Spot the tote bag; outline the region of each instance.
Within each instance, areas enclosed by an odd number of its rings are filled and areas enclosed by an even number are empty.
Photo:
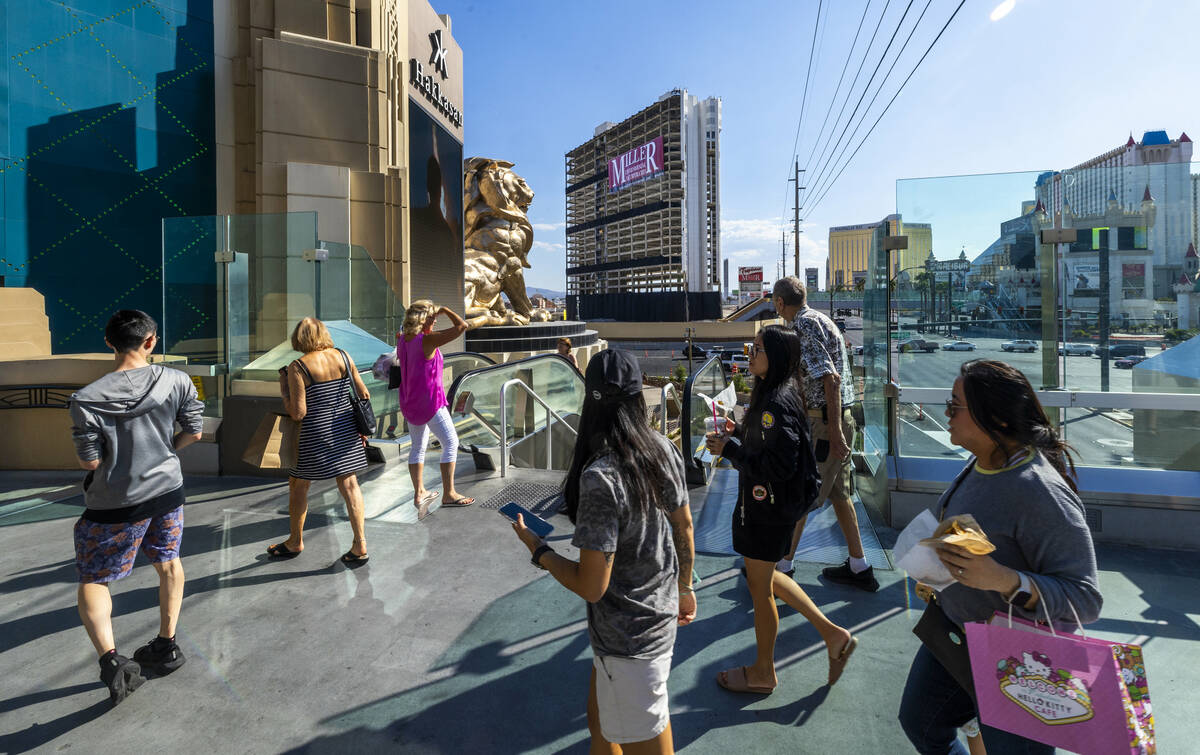
[[[980,720],[987,725],[1049,745],[1088,755],[1149,755],[1156,752],[1153,719],[1141,647],[1057,632],[1028,621],[997,612],[990,623],[969,623],[965,626]]]

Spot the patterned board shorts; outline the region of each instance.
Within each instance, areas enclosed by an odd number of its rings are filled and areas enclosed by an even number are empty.
[[[107,583],[126,577],[132,569],[139,547],[151,563],[164,563],[178,558],[184,523],[183,505],[181,505],[156,517],[133,522],[106,524],[79,519],[75,524],[74,533],[77,569],[80,583]]]

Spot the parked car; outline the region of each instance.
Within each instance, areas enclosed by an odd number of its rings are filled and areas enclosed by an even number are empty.
[[[1132,355],[1116,359],[1113,363],[1114,368],[1126,369],[1131,369],[1136,365],[1148,359],[1148,357],[1141,355]]]
[[[1090,344],[1082,343],[1067,343],[1058,345],[1058,354],[1086,356],[1092,356],[1095,352],[1095,347]]]
[[[973,351],[977,348],[975,344],[967,341],[963,341],[959,340],[942,344],[942,350],[955,351]]]
[[[939,346],[936,342],[919,339],[909,339],[909,340],[898,343],[896,348],[898,352],[914,352],[918,351],[927,353],[931,353],[938,350]]]
[[[839,317],[834,319],[834,322],[841,332],[846,332],[847,326],[845,318]]]
[[[693,343],[689,346],[685,346],[683,350],[683,355],[685,358],[689,356],[689,349],[690,351],[690,355],[693,359],[704,358],[708,355],[706,351]]]
[[[854,310],[851,308],[837,308],[835,312],[836,316],[848,317],[852,315]]]
[[[1024,352],[1031,353],[1037,350],[1038,346],[1035,341],[1026,339],[1016,339],[1001,344],[1001,349],[1006,352]]]
[[[1135,356],[1146,357],[1144,345],[1135,343],[1119,343],[1107,347],[1107,356],[1114,359],[1122,357]],[[1103,357],[1106,351],[1104,347],[1100,347],[1095,350],[1096,355]]]
[[[729,357],[722,356],[721,363],[727,372],[733,373],[735,367],[738,374],[747,374],[749,366],[749,357],[740,353],[735,353],[728,356]]]

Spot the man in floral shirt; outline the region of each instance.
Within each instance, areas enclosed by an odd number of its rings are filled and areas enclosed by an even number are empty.
[[[797,277],[789,276],[776,282],[773,291],[773,303],[777,313],[791,324],[801,338],[803,353],[802,380],[804,397],[811,427],[814,449],[822,480],[818,499],[821,503],[827,498],[831,501],[846,540],[850,558],[842,565],[823,569],[823,575],[829,580],[873,592],[880,587],[865,559],[855,511],[850,495],[850,455],[856,427],[850,408],[856,398],[845,352],[845,343],[838,328],[829,317],[807,306],[805,286]],[[796,526],[790,554],[776,568],[788,573],[805,524],[804,518]]]

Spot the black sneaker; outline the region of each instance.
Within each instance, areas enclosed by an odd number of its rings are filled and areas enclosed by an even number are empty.
[[[865,591],[874,592],[879,589],[879,584],[873,575],[873,567],[869,566],[861,572],[855,573],[851,568],[848,558],[842,565],[834,567],[828,567],[822,570],[822,575],[829,581],[856,587]]]
[[[166,675],[176,670],[184,664],[186,659],[178,646],[174,641],[157,636],[154,640],[138,649],[134,654],[133,658],[141,667],[158,675]]]
[[[115,707],[140,686],[145,681],[140,674],[141,670],[139,664],[112,651],[100,658],[99,663],[101,670],[100,679],[108,687],[110,694],[110,702]]]

